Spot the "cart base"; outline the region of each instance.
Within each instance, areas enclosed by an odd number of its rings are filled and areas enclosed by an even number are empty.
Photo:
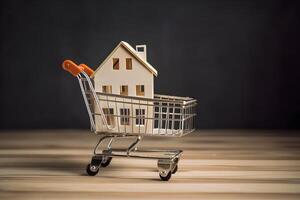
[[[153,159],[158,160],[157,165],[160,178],[164,181],[168,181],[172,175],[176,173],[178,169],[178,163],[182,153],[182,150],[151,150],[153,149],[145,150],[137,149],[137,146],[143,138],[140,136],[125,136],[107,135],[100,138],[100,139],[94,150],[94,154],[91,161],[88,165],[86,170],[88,175],[94,176],[98,173],[100,168],[109,166],[110,163],[113,157],[141,158],[142,159]],[[117,138],[128,138],[130,137],[135,137],[136,139],[129,147],[128,149],[115,149],[111,147],[113,140]],[[102,142],[107,139],[110,139],[106,149],[101,152],[102,153],[97,153],[98,149]]]

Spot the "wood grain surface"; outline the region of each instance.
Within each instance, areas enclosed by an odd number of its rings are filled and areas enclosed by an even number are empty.
[[[184,150],[183,156],[179,163],[179,170],[168,183],[160,181],[157,170],[157,160],[114,158],[110,166],[106,168],[101,168],[99,174],[94,177],[86,176],[85,171],[86,166],[90,161],[93,148],[99,137],[86,131],[72,130],[65,131],[55,130],[33,131],[1,131],[0,136],[0,199],[188,199],[300,199],[300,135],[298,131],[244,130],[202,130],[181,138],[166,138],[150,137],[143,140],[140,147],[151,148],[178,148]],[[129,141],[117,141],[116,146],[126,146]]]

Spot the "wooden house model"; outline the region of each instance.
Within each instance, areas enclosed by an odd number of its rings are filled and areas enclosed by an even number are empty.
[[[103,112],[106,116],[107,122],[111,129],[116,129],[115,132],[142,132],[149,131],[153,127],[151,122],[146,125],[144,118],[153,117],[153,107],[149,106],[144,106],[140,99],[143,98],[154,98],[154,76],[157,76],[157,71],[147,60],[147,52],[146,45],[137,45],[135,49],[130,45],[122,40],[95,71],[93,75],[95,91],[101,93],[115,94],[114,95],[103,97],[104,98],[110,98],[110,103],[106,101],[100,102]],[[100,118],[95,120],[96,124],[96,130],[100,132],[105,131],[105,127],[99,116],[95,116]],[[140,101],[135,105],[127,106],[121,101]],[[140,97],[135,99],[129,98],[125,98],[126,96],[131,97]],[[115,100],[115,103],[111,103]]]

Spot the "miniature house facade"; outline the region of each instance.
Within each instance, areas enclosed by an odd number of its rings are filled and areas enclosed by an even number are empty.
[[[125,130],[130,130],[130,132],[138,132],[148,130],[152,128],[152,123],[145,124],[145,120],[141,120],[144,118],[153,117],[153,108],[148,106],[142,106],[140,98],[154,98],[154,76],[157,76],[157,72],[153,66],[147,62],[147,52],[146,45],[137,45],[135,49],[126,42],[121,41],[103,62],[102,62],[93,75],[95,91],[101,93],[115,94],[115,96],[105,96],[119,103],[108,103],[100,100],[100,102],[103,112],[106,116],[106,121],[111,129],[116,129],[116,132],[129,132]],[[131,99],[126,97],[139,97],[139,105],[124,106],[120,101],[127,101]],[[95,116],[96,125],[96,130],[100,132],[105,131],[105,128],[103,122],[100,118],[102,116]],[[138,119],[134,118],[137,116],[141,117]]]

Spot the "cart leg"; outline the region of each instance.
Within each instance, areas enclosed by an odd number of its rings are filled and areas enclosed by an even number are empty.
[[[132,150],[136,151],[137,149],[138,144],[141,142],[142,138],[141,136],[137,136],[135,141],[131,144],[127,150],[127,156],[130,156],[130,152],[134,151]]]
[[[102,153],[103,155],[101,165],[102,167],[106,167],[111,163],[112,157],[108,155],[111,155],[112,151],[112,149],[108,148],[110,149],[105,150],[104,149]]]
[[[113,141],[113,136],[104,136],[100,138],[97,144],[94,149],[94,155],[97,155],[97,151],[102,143],[105,139],[111,139],[109,143],[108,144],[108,149],[111,149],[111,145]]]
[[[92,176],[96,175],[99,171],[100,166],[103,167],[107,167],[110,163],[113,157],[109,156],[111,154],[112,150],[111,146],[114,138],[113,136],[104,136],[100,138],[97,144],[94,149],[94,155],[91,160],[91,163],[87,166],[86,170],[88,174]],[[107,146],[107,149],[102,151],[101,153],[97,153],[99,148],[104,140],[107,140],[105,139],[110,139],[110,140]]]

